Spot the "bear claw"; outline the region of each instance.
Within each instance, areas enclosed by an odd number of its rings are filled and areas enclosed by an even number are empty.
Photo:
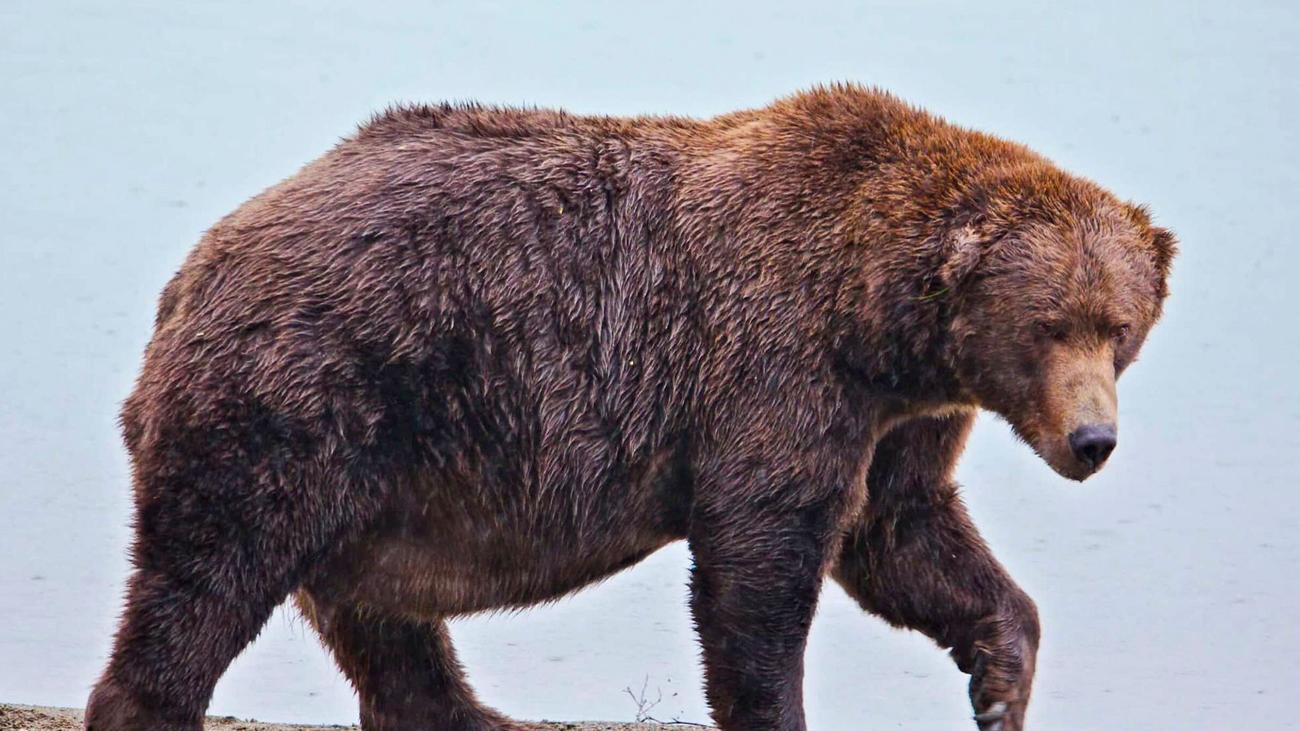
[[[1007,716],[1008,706],[1007,702],[996,702],[986,710],[974,716],[980,731],[1003,731],[1004,727],[1004,722]]]

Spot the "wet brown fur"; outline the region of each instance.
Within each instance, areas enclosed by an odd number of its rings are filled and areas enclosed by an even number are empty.
[[[216,680],[280,602],[292,593],[359,692],[366,729],[508,729],[511,723],[478,703],[463,680],[443,624],[448,616],[552,600],[628,566],[671,541],[688,539],[693,554],[692,599],[715,721],[724,729],[802,729],[802,651],[823,576],[830,573],[870,612],[933,636],[972,675],[971,698],[983,728],[1020,729],[1032,679],[1039,624],[1032,602],[1001,569],[964,512],[951,477],[976,408],[996,410],[1065,474],[1058,440],[1131,359],[1159,313],[1174,242],[1143,212],[1016,144],[951,125],[873,89],[834,85],[716,119],[579,117],[560,112],[443,104],[389,110],[294,176],[256,197],[211,229],[164,291],[144,368],[121,416],[136,482],[135,568],[112,658],[91,699],[86,724],[96,731],[197,728]]]

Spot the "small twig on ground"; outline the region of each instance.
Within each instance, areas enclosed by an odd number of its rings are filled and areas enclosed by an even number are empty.
[[[646,694],[648,687],[648,674],[643,681],[643,685],[639,694],[633,692],[630,686],[624,689],[625,693],[630,697],[637,706],[635,717],[636,723],[643,723],[654,720],[650,715],[650,711],[662,702],[662,689],[657,689],[657,697],[652,701],[648,700]]]
[[[652,701],[647,698],[648,682],[648,674],[643,680],[643,685],[639,693],[634,692],[631,687],[625,687],[624,691],[637,706],[635,717],[635,723],[650,723],[667,726],[688,726],[702,728],[710,728],[709,724],[681,720],[677,718],[668,721],[660,720],[649,713],[663,701],[662,688],[656,688],[656,698]]]
[[[676,719],[668,721],[664,721],[651,717],[647,717],[644,721],[656,724],[670,726],[675,725],[696,727],[703,728],[713,728],[707,724]]]

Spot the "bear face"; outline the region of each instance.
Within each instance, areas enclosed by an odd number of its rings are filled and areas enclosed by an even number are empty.
[[[1116,379],[1133,361],[1161,312],[1175,241],[1169,231],[1151,226],[1144,210],[1103,200],[1074,211],[1040,212],[1000,231],[975,232],[967,229],[957,235],[956,261],[962,261],[962,247],[971,248],[953,330],[957,376],[978,405],[998,414],[1061,476],[1082,481],[1100,469],[1116,445],[1118,433]]]

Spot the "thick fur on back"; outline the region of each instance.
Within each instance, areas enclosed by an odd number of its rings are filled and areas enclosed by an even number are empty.
[[[141,383],[123,415],[135,454],[154,455],[178,437],[143,425],[173,422],[202,435],[236,418],[269,431],[270,464],[327,456],[366,494],[405,490],[420,496],[404,510],[466,519],[458,540],[444,540],[461,555],[487,522],[502,524],[483,548],[485,563],[517,563],[526,575],[504,595],[523,604],[536,600],[541,576],[562,567],[522,560],[534,551],[601,557],[590,570],[600,575],[683,533],[692,497],[690,454],[751,427],[733,401],[757,379],[783,377],[791,364],[829,389],[870,387],[892,398],[931,379],[935,307],[917,308],[935,243],[921,239],[902,266],[917,266],[901,302],[879,301],[869,263],[852,210],[864,181],[879,176],[908,125],[943,129],[940,122],[883,94],[847,87],[814,92],[763,110],[711,120],[581,118],[562,113],[451,105],[392,109],[295,176],[262,194],[214,227],[166,289]],[[449,601],[447,609],[476,609],[502,600],[497,594]],[[584,584],[585,576],[563,577],[544,596]],[[465,575],[493,582],[498,573],[471,564]],[[846,387],[848,372],[868,377]],[[267,457],[244,455],[243,462],[267,463]]]

